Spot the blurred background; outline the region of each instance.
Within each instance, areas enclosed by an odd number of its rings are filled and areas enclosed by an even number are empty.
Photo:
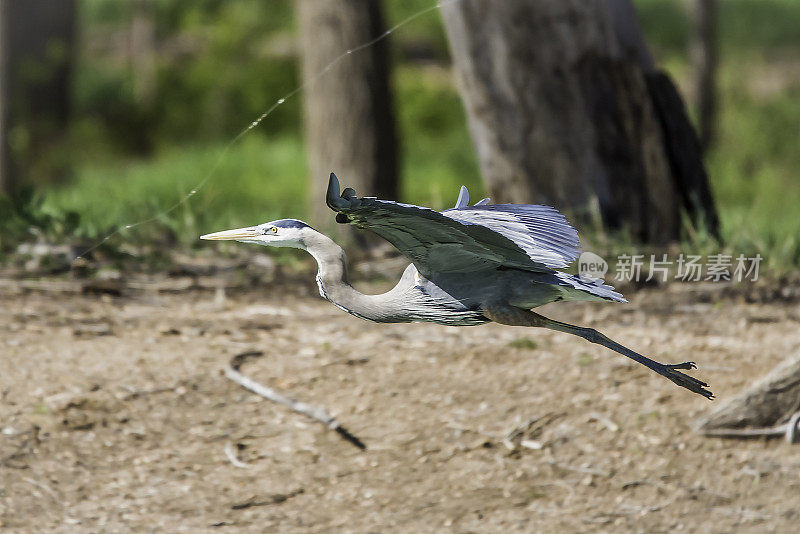
[[[692,250],[763,254],[766,267],[780,274],[794,269],[800,260],[800,219],[790,211],[800,200],[800,49],[800,3],[790,0],[634,0],[636,20],[612,11],[629,2],[611,2],[604,24],[616,25],[623,52],[592,34],[591,11],[577,2],[563,3],[575,15],[571,29],[575,50],[543,59],[525,49],[547,51],[556,14],[529,13],[533,26],[521,35],[496,31],[521,13],[480,14],[457,4],[445,6],[448,33],[438,10],[422,14],[377,44],[346,57],[318,79],[321,70],[339,55],[432,5],[428,0],[340,3],[275,0],[40,0],[3,2],[2,154],[0,248],[6,257],[24,242],[92,244],[117,228],[155,216],[157,220],[112,238],[103,247],[149,243],[196,246],[198,234],[285,217],[327,221],[318,185],[332,170],[361,194],[395,195],[404,201],[442,209],[453,204],[460,184],[468,185],[475,199],[488,195],[503,201],[551,203],[568,212],[595,251],[679,241]],[[669,88],[659,88],[660,68],[677,87],[700,140],[698,147],[680,124],[681,106],[671,109]],[[669,170],[647,169],[650,148],[637,141],[655,132]],[[231,143],[253,120],[305,82],[305,90],[287,99],[257,126]],[[197,194],[168,214],[162,214],[207,177]],[[580,57],[621,64],[610,74]],[[589,146],[600,161],[569,163]],[[521,72],[528,66],[530,72],[490,85],[509,68]],[[582,95],[555,98],[576,83],[588,89]],[[476,23],[489,16],[495,32],[478,33]],[[565,75],[547,63],[560,62],[579,76]],[[490,56],[500,48],[513,51],[509,60]],[[644,72],[647,96],[635,93]],[[640,27],[646,46],[636,38]],[[648,66],[647,49],[656,63]]]
[[[0,0],[0,530],[24,532],[232,531],[230,527],[261,532],[550,532],[797,531],[800,437],[800,269],[800,0],[441,0],[335,0]],[[425,323],[390,325],[360,321],[319,298],[313,259],[297,251],[198,241],[198,235],[287,217],[300,218],[346,242],[356,286],[371,294],[394,284],[407,261],[337,228],[322,195],[330,171],[359,193],[445,209],[453,206],[462,183],[476,200],[553,204],[578,228],[584,247],[609,260],[623,254],[653,255],[701,254],[710,274],[713,255],[762,257],[757,283],[704,278],[690,283],[616,283],[630,303],[558,302],[540,310],[548,317],[593,328],[659,362],[697,361],[693,375],[709,383],[719,402],[712,403],[597,345],[561,333],[498,325],[456,329]],[[287,396],[325,408],[369,447],[363,453],[327,429],[249,393],[225,376],[247,358],[245,374]]]

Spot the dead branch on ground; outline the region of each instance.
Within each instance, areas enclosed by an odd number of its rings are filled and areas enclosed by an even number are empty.
[[[325,408],[311,405],[285,396],[266,386],[247,377],[240,372],[240,368],[247,359],[263,356],[263,351],[249,351],[234,356],[225,370],[225,376],[245,388],[271,401],[284,405],[296,412],[300,413],[321,423],[331,430],[335,431],[345,440],[362,450],[366,450],[366,445],[357,437],[344,428]]]

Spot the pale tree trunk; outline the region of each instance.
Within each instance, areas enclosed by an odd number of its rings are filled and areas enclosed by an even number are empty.
[[[313,224],[329,226],[333,218],[325,204],[324,197],[330,172],[336,172],[344,186],[352,187],[361,195],[392,199],[397,198],[397,174],[396,135],[388,77],[387,40],[382,40],[371,46],[354,51],[323,72],[338,56],[379,36],[385,31],[378,1],[371,0],[298,0],[297,7],[302,48],[302,72],[305,89],[305,126],[311,177],[311,216]]]
[[[49,167],[45,153],[62,135],[67,123],[69,108],[69,87],[74,39],[75,0],[0,0],[0,193],[13,195],[33,173],[37,167],[47,180],[57,179],[65,170],[59,167]]]
[[[692,0],[692,17],[694,21],[694,36],[691,49],[691,58],[693,67],[694,85],[694,99],[697,106],[699,133],[702,148],[706,150],[714,140],[716,117],[716,92],[715,83],[718,61],[717,38],[717,27],[718,4],[717,0]]]
[[[599,216],[608,228],[628,227],[635,238],[659,244],[679,237],[681,205],[696,217],[699,205],[716,221],[699,152],[683,154],[694,137],[681,101],[667,77],[654,70],[629,0],[463,0],[442,6],[442,10],[461,91],[485,182],[495,201],[546,203],[565,210],[581,221]]]
[[[133,6],[133,15],[131,21],[129,40],[129,54],[133,76],[133,89],[138,105],[146,107],[151,106],[155,97],[157,68],[156,61],[156,39],[152,0],[136,0]]]
[[[785,423],[800,410],[800,351],[785,360],[768,374],[755,382],[740,394],[726,400],[697,422],[696,430],[704,434],[736,437],[736,431],[726,435],[727,430],[734,430],[756,429]]]

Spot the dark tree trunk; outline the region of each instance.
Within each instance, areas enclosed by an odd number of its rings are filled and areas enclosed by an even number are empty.
[[[10,100],[9,81],[9,65],[10,55],[8,34],[10,25],[9,20],[11,10],[11,2],[7,0],[0,0],[0,197],[7,195],[12,195],[16,188],[13,178],[10,159],[9,134],[9,104]]]
[[[0,193],[13,194],[22,184],[22,176],[35,180],[59,178],[53,174],[64,173],[58,162],[50,162],[45,154],[63,132],[68,120],[70,76],[74,38],[75,0],[0,0]]]
[[[383,40],[371,46],[356,50],[360,46],[385,32],[379,2],[372,0],[298,0],[297,5],[302,46],[302,70],[305,86],[305,124],[311,175],[311,216],[314,224],[329,225],[333,219],[323,200],[330,172],[336,172],[344,184],[355,188],[359,194],[391,199],[397,198],[397,168],[396,135],[388,77],[387,41]],[[353,51],[323,73],[330,63],[347,50]]]
[[[712,220],[716,219],[699,153],[682,154],[676,145],[697,144],[678,94],[663,88],[665,75],[654,70],[629,0],[463,0],[442,7],[459,83],[487,187],[496,201],[548,203],[571,212],[573,217],[586,220],[597,214],[609,228],[629,228],[635,238],[658,244],[676,239],[680,233],[680,209],[683,205],[693,217],[700,218],[699,204]],[[702,200],[688,203],[687,198]]]
[[[703,150],[707,149],[713,141],[715,132],[716,114],[716,92],[715,83],[718,60],[716,27],[718,8],[717,0],[693,0],[694,36],[691,51],[691,56],[694,74],[694,99],[698,110],[699,136]]]

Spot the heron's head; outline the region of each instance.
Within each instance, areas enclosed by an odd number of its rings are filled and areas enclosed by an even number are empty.
[[[254,243],[267,246],[280,247],[305,248],[305,238],[315,232],[310,226],[303,222],[295,219],[281,219],[254,226],[222,231],[200,236],[200,239],[209,240],[234,240],[247,243]]]

